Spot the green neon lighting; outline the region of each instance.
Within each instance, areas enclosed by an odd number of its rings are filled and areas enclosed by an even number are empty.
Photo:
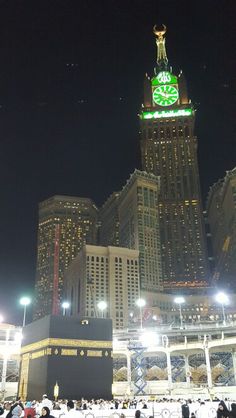
[[[174,109],[176,110],[172,110],[164,111],[166,110],[160,111],[158,111],[142,112],[141,117],[143,119],[153,119],[166,118],[173,117],[190,116],[193,114],[193,110],[191,109]]]
[[[153,101],[157,104],[161,106],[169,106],[173,104],[178,100],[179,96],[178,91],[174,86],[170,85],[162,85],[157,87],[156,87],[153,92]]]
[[[165,71],[161,71],[153,78],[152,79],[152,86],[166,84],[178,84],[178,82],[177,77],[169,72]]]

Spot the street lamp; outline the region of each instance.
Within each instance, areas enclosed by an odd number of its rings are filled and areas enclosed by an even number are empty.
[[[180,297],[176,297],[174,300],[174,304],[175,303],[179,305],[180,317],[180,327],[183,328],[183,323],[182,310],[181,306],[184,302],[185,304],[185,300],[182,296],[178,296]]]
[[[26,318],[26,310],[27,306],[31,303],[31,299],[28,297],[22,297],[20,300],[20,304],[24,307],[23,322],[22,328],[23,327],[24,329]]]
[[[140,311],[140,327],[141,331],[143,329],[142,322],[142,308],[146,305],[146,301],[143,299],[141,298],[136,301],[136,305],[139,307]]]
[[[104,318],[104,311],[106,310],[107,306],[108,306],[106,301],[100,301],[97,306],[98,306],[98,308],[102,313],[102,318]]]
[[[133,311],[132,313],[131,311],[129,314],[129,325],[131,325],[133,321],[134,315]]]
[[[217,302],[221,304],[222,308],[223,324],[224,325],[226,325],[225,307],[229,302],[229,298],[228,297],[225,293],[221,292],[219,292],[216,296],[216,298],[215,296]]]
[[[62,304],[63,314],[63,316],[66,316],[66,310],[70,307],[70,303],[66,301],[65,300]]]
[[[4,317],[0,314],[0,322],[1,324],[4,320]]]

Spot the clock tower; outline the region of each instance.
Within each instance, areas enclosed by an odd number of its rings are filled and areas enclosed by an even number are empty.
[[[166,27],[159,31],[155,26],[153,30],[156,38],[157,50],[157,60],[152,79],[146,75],[144,86],[144,102],[140,110],[141,144],[142,167],[144,171],[160,176],[160,189],[159,208],[162,258],[163,278],[164,289],[170,290],[178,288],[182,290],[206,286],[208,268],[207,261],[204,224],[202,210],[197,154],[197,139],[194,133],[195,110],[188,97],[185,79],[182,72],[176,77],[168,63],[165,44]]]

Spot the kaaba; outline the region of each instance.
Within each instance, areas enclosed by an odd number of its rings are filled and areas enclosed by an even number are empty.
[[[89,399],[95,398],[112,399],[112,391],[113,368],[112,359],[112,323],[111,319],[93,318],[77,318],[62,316],[53,316],[49,315],[28,325],[23,330],[23,337],[21,351],[21,360],[18,396],[25,400],[41,400],[43,394],[47,394],[49,398],[76,399],[84,398]]]

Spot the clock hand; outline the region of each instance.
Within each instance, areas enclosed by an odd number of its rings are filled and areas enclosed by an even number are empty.
[[[159,93],[160,95],[166,98],[167,97],[168,97],[166,93]]]
[[[164,97],[169,98],[169,97],[173,97],[173,94],[171,93],[169,94],[164,94]]]

